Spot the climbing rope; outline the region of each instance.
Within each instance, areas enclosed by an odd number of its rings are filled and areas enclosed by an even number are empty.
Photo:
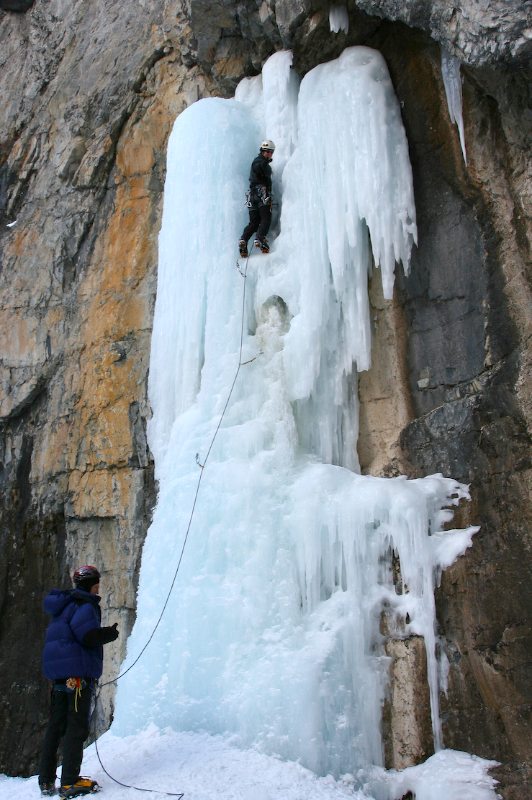
[[[117,784],[125,788],[133,789],[139,791],[180,798],[180,800],[184,797],[184,793],[182,792],[177,793],[142,787],[139,787],[122,782],[110,774],[103,764],[98,749],[97,739],[95,739],[95,747],[98,760],[102,769],[107,776],[110,779]]]
[[[178,562],[165,600],[160,614],[149,637],[133,662],[124,671],[114,678],[97,686],[92,717],[94,723],[95,712],[101,689],[106,686],[116,683],[122,678],[137,664],[152,640],[159,626],[168,604],[178,575],[193,520],[200,488],[205,468],[229,404],[241,367],[253,362],[257,356],[242,363],[242,357],[244,330],[246,291],[247,274],[249,257],[248,253],[243,272],[237,260],[236,267],[243,279],[241,322],[238,365],[224,406],[203,462],[200,462],[199,454],[196,452],[196,462],[200,470],[190,514]],[[98,760],[103,771],[112,781],[125,788],[129,788],[139,791],[157,793],[174,797],[183,798],[184,794],[138,787],[121,782],[112,776],[105,767],[100,757],[94,726],[93,731],[96,752]]]

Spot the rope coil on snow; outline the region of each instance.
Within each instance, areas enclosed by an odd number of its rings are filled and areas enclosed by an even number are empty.
[[[148,639],[135,659],[126,670],[114,678],[97,686],[93,716],[100,693],[100,688],[116,683],[123,677],[137,664],[152,640],[158,628],[166,609],[174,587],[183,557],[193,519],[204,470],[228,407],[241,367],[253,362],[261,353],[248,361],[242,362],[242,357],[245,311],[247,273],[249,257],[248,253],[245,264],[244,271],[241,270],[237,260],[237,268],[244,280],[242,295],[242,308],[238,365],[224,406],[203,462],[200,462],[199,456],[196,452],[196,462],[200,470],[193,502],[177,566],[169,589],[159,617]],[[122,782],[113,777],[104,766],[99,753],[96,736],[94,740],[97,757],[103,772],[113,781],[123,787],[141,791],[161,794],[174,797],[183,798],[185,793],[176,793],[133,786]]]

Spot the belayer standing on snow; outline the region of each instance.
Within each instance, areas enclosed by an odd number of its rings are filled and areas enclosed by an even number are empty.
[[[252,234],[256,232],[255,245],[264,253],[269,253],[269,245],[266,238],[271,222],[272,194],[272,170],[270,165],[275,148],[273,141],[265,140],[261,144],[259,153],[252,162],[249,179],[250,187],[247,197],[247,204],[249,211],[249,222],[242,234],[239,244],[239,255],[244,258],[248,257],[247,243]]]
[[[54,795],[58,746],[63,738],[63,757],[60,793],[60,798],[71,798],[97,791],[99,787],[96,782],[79,774],[83,755],[83,744],[89,733],[89,720],[92,695],[95,684],[103,669],[103,645],[115,640],[118,636],[117,624],[102,628],[99,591],[100,573],[94,566],[86,565],[78,568],[73,575],[74,588],[67,590],[52,590],[44,600],[44,610],[53,617],[47,629],[42,661],[44,675],[52,681],[51,708],[40,760],[39,783],[42,795]]]

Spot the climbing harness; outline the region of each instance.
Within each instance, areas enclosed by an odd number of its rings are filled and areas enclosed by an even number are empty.
[[[67,679],[65,685],[67,689],[75,693],[74,699],[75,711],[78,712],[78,700],[81,696],[82,689],[86,684],[81,678],[77,677],[72,677]]]
[[[107,681],[96,687],[91,723],[95,718],[95,712],[101,688],[117,682],[122,678],[137,664],[152,640],[158,628],[166,609],[174,587],[183,557],[194,515],[204,470],[228,407],[241,367],[253,362],[261,355],[262,351],[249,360],[242,362],[242,357],[244,330],[247,275],[249,256],[248,254],[243,272],[237,262],[237,269],[244,280],[243,284],[241,322],[238,365],[224,406],[214,433],[212,437],[203,462],[200,461],[199,453],[196,453],[195,459],[200,471],[190,514],[178,562],[165,600],[160,614],[150,635],[146,642],[135,659],[126,670],[113,679]],[[94,725],[93,729],[95,748],[98,760],[103,771],[112,781],[125,788],[129,788],[139,791],[155,793],[174,797],[183,798],[185,793],[168,792],[129,785],[118,780],[110,774],[103,764],[99,753],[97,739],[95,735]]]

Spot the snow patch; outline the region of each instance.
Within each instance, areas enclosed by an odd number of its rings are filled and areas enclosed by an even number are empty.
[[[375,800],[400,800],[408,791],[412,792],[417,800],[495,800],[498,796],[495,791],[496,781],[487,773],[490,768],[497,766],[498,762],[486,760],[460,751],[442,750],[419,765],[408,768],[400,772],[393,770],[387,772],[383,770],[373,770],[373,776],[363,786]]]

